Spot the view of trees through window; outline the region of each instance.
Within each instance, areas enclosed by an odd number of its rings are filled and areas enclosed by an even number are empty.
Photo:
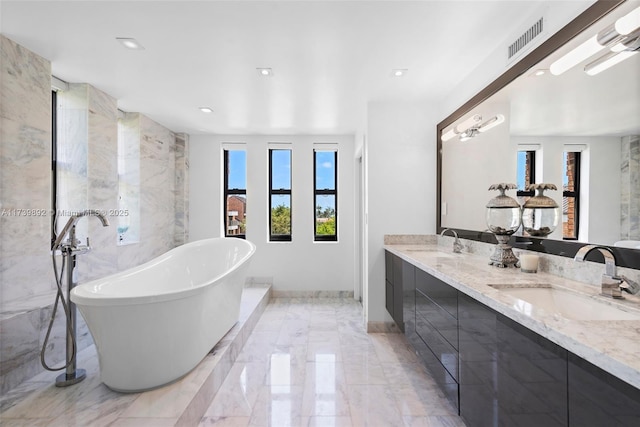
[[[337,241],[337,235],[337,151],[326,151],[314,150],[314,180],[315,214],[315,241]]]
[[[291,149],[269,149],[269,168],[270,214],[270,241],[291,241],[292,230],[291,193]]]
[[[285,148],[269,148],[268,153],[269,157],[268,186],[269,241],[292,241],[292,150]],[[314,241],[337,241],[337,150],[314,150],[313,188],[314,218]],[[224,149],[224,189],[225,237],[245,237],[247,228],[247,152],[243,149]]]

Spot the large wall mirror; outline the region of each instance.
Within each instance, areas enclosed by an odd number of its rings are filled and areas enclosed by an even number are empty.
[[[561,214],[560,223],[554,232],[544,238],[531,237],[521,230],[511,240],[516,247],[570,256],[586,242],[614,247],[620,265],[640,269],[640,57],[639,0],[607,1],[600,0],[524,58],[477,95],[438,125],[438,200],[437,229],[454,228],[467,238],[492,242],[492,236],[486,232],[486,202],[497,194],[487,190],[491,184],[505,182],[518,184],[521,204],[529,196],[524,187],[528,183],[554,183],[558,190],[544,192],[558,203]],[[512,189],[510,196],[516,197],[516,191]]]

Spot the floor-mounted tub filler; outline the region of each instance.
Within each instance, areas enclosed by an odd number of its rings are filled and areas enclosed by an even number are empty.
[[[115,391],[134,392],[151,389],[173,382],[191,371],[238,320],[242,292],[249,261],[255,250],[255,245],[245,240],[233,238],[213,238],[185,244],[137,267],[75,287],[70,296],[82,314],[94,339],[98,355],[102,382]]]

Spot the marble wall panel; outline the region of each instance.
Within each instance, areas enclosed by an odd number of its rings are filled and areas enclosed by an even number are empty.
[[[51,238],[49,209],[50,201],[51,111],[51,69],[49,61],[25,49],[4,36],[0,36],[0,242],[0,310],[11,301],[51,290],[49,251]]]
[[[43,129],[43,123],[50,123],[51,113],[51,67],[49,61],[28,50],[4,36],[0,34],[0,63],[2,91],[0,91],[0,107],[2,111],[2,117],[22,124],[27,127]]]
[[[89,268],[85,280],[92,280],[112,274],[118,271],[117,257],[117,234],[118,184],[117,167],[118,151],[117,102],[114,98],[89,85],[88,90],[88,174],[88,207],[102,212],[111,224],[105,228],[97,218],[87,218],[89,234],[91,239],[92,251],[86,255],[86,263]]]
[[[34,309],[26,312],[22,315],[4,319],[0,331],[0,372],[1,381],[0,386],[0,393],[4,394],[14,386],[23,380],[39,372],[39,339],[41,322],[40,321],[40,309]]]
[[[188,205],[189,201],[188,158],[189,140],[187,134],[178,134],[176,137],[176,144],[175,159],[176,163],[175,178],[175,245],[177,246],[188,242]]]
[[[640,240],[640,137],[635,135],[622,138],[621,179],[621,184],[620,188],[621,194],[621,240]]]
[[[44,214],[0,215],[0,356],[3,393],[41,371],[39,355],[52,310],[55,285],[50,253],[51,233],[50,199],[51,195],[51,74],[49,62],[0,35],[1,56],[0,103],[0,209],[30,209]],[[140,221],[143,225],[140,244],[117,246],[118,202],[118,113],[116,99],[87,84],[70,84],[69,90],[58,93],[58,192],[59,230],[72,213],[86,209],[99,209],[105,213],[112,225],[105,227],[95,218],[83,218],[77,223],[78,238],[90,237],[93,251],[78,257],[77,282],[82,283],[148,261],[185,241],[188,213],[188,135],[181,136],[179,148],[174,133],[141,114],[134,114],[138,124],[132,148],[140,151],[138,170],[140,185]],[[64,359],[64,323],[59,310],[49,346],[48,359],[57,364]],[[78,338],[80,350],[92,342],[84,321],[79,318]]]

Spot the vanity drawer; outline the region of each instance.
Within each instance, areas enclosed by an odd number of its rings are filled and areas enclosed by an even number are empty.
[[[436,356],[418,335],[414,334],[407,337],[415,350],[417,355],[422,363],[430,373],[432,377],[436,382],[449,401],[459,410],[459,386],[456,380],[447,370]]]
[[[422,307],[439,308],[420,292],[416,290],[416,332],[429,348],[438,361],[457,382],[458,376],[458,351],[442,334],[438,329],[436,329],[425,315],[426,310],[421,310]],[[457,343],[457,325],[455,331],[446,328],[442,332]],[[452,339],[455,333],[456,340]]]
[[[458,292],[456,289],[442,281],[419,269],[416,269],[416,288],[447,312],[452,316],[457,319],[458,315],[458,300],[457,302]]]
[[[416,290],[416,317],[420,317],[429,323],[433,329],[437,332],[457,351],[458,349],[458,321],[445,310],[435,303],[420,290]]]

